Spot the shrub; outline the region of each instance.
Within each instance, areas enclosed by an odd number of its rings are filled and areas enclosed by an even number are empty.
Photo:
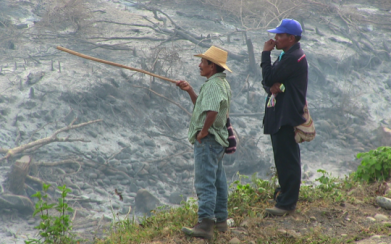
[[[38,201],[35,206],[35,210],[33,216],[40,214],[41,221],[39,225],[35,227],[35,228],[40,230],[39,234],[41,237],[41,239],[29,239],[24,243],[28,244],[49,243],[60,243],[58,244],[67,243],[75,243],[78,241],[74,240],[74,235],[69,233],[70,230],[72,230],[72,221],[70,220],[70,216],[65,213],[68,212],[73,212],[73,209],[69,207],[65,200],[66,194],[72,191],[65,186],[67,185],[59,186],[57,187],[61,192],[61,196],[58,200],[58,203],[48,204],[48,197],[47,192],[51,184],[43,184],[43,194],[39,191],[31,196],[38,198]],[[48,212],[53,209],[56,209],[60,216],[53,216]]]
[[[44,3],[44,12],[42,18],[42,20],[38,23],[38,27],[46,30],[50,30],[56,32],[66,32],[74,34],[82,30],[86,31],[85,29],[90,26],[92,22],[90,20],[92,15],[90,11],[87,6],[88,2],[81,0],[55,0]]]
[[[354,179],[358,181],[365,181],[369,183],[376,181],[385,181],[390,178],[391,168],[391,147],[380,147],[375,150],[371,150],[368,152],[360,153],[356,154],[358,159],[362,159],[361,163],[358,167],[357,171],[353,175]]]

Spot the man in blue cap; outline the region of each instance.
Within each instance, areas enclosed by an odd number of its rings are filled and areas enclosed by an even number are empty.
[[[291,19],[282,19],[280,25],[273,29],[267,31],[271,33],[275,33],[275,38],[265,42],[262,54],[262,60],[261,65],[263,78],[262,83],[265,90],[268,95],[265,107],[265,112],[263,121],[264,129],[264,134],[270,134],[273,149],[275,164],[278,176],[280,188],[276,192],[276,203],[274,207],[265,209],[267,214],[274,215],[285,215],[294,211],[298,200],[301,180],[300,149],[298,144],[294,138],[295,134],[294,127],[302,124],[306,121],[303,117],[303,110],[306,103],[306,98],[308,79],[308,64],[304,53],[300,46],[300,42],[302,31],[302,27],[298,21]],[[270,54],[274,48],[282,51],[276,61],[272,64]]]

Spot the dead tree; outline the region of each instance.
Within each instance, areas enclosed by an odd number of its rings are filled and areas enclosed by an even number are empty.
[[[18,160],[12,165],[11,170],[11,171],[8,176],[9,186],[9,191],[14,194],[19,195],[24,195],[24,186],[26,177],[29,171],[30,161],[31,163],[31,157],[29,156],[24,156]]]
[[[249,60],[251,72],[255,74],[255,76],[260,76],[260,69],[258,65],[256,64],[254,50],[252,42],[250,38],[246,38],[247,49],[248,49]]]
[[[6,181],[7,189],[8,193],[0,193],[0,210],[3,209],[13,208],[23,213],[31,214],[34,210],[34,204],[26,195],[25,189],[31,187],[29,184],[36,184],[41,185],[45,182],[39,178],[29,175],[30,166],[32,165],[49,167],[64,164],[71,164],[78,165],[77,173],[80,170],[81,166],[77,160],[65,160],[54,163],[48,163],[42,162],[32,163],[32,158],[28,154],[19,159],[18,158],[12,166]],[[75,129],[94,123],[102,121],[102,119],[100,119],[74,125],[74,124],[77,119],[76,117],[70,124],[54,132],[51,136],[44,138],[10,149],[0,149],[0,153],[6,154],[0,161],[9,160],[24,154],[33,152],[43,146],[55,142],[73,142],[75,141],[90,142],[81,138],[69,138],[69,136],[63,137],[57,137],[60,133]]]
[[[102,119],[91,121],[75,125],[74,124],[77,119],[76,117],[69,125],[58,130],[54,132],[51,136],[34,141],[11,149],[0,149],[0,153],[7,153],[3,158],[0,158],[0,162],[20,155],[23,153],[30,153],[36,150],[45,145],[55,142],[73,142],[77,141],[86,142],[90,142],[81,138],[69,138],[69,136],[65,137],[58,137],[58,134],[64,132],[91,124],[102,121]]]

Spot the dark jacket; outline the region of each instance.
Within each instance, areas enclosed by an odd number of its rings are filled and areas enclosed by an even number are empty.
[[[283,55],[280,61],[278,59],[271,65],[270,51],[263,51],[261,65],[263,78],[262,83],[263,86],[268,95],[265,105],[265,111],[263,123],[264,125],[264,134],[275,134],[283,125],[297,126],[305,122],[303,116],[303,109],[306,103],[306,96],[308,81],[308,64],[304,52],[300,47],[300,43],[296,43]],[[267,108],[267,101],[271,95],[270,88],[275,83],[280,83],[285,85],[285,92],[277,94],[275,107]]]

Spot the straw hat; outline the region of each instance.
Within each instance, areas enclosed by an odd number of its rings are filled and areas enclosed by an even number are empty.
[[[232,72],[228,67],[226,64],[228,53],[228,52],[214,46],[211,46],[205,53],[201,54],[194,55],[194,56],[204,58],[222,67],[232,73]]]

